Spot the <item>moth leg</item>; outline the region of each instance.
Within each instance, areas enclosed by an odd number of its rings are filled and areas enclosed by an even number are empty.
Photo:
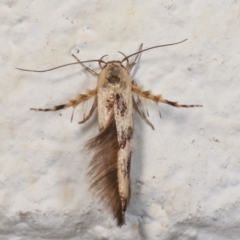
[[[90,111],[87,116],[84,116],[83,120],[78,123],[81,124],[87,121],[92,115],[97,106],[97,98],[95,98],[94,102],[90,110]]]
[[[154,126],[153,125],[147,118],[146,114],[142,111],[140,109],[141,106],[138,106],[142,103],[138,101],[137,103],[133,98],[133,106],[136,111],[137,111],[140,116],[145,122],[147,124],[154,130]]]
[[[131,70],[134,66],[135,66],[138,59],[141,53],[137,54],[133,62],[129,64],[128,68],[130,72]],[[141,51],[143,46],[143,43],[141,43],[139,48],[138,51]]]
[[[93,70],[89,68],[84,64],[73,54],[72,55],[84,68],[84,69],[96,77],[99,75]]]
[[[87,94],[80,94],[74,99],[69,101],[68,103],[55,106],[52,108],[40,109],[42,108],[32,108],[29,110],[42,111],[56,111],[70,107],[75,107],[79,104],[85,101],[89,100],[89,99],[97,94],[97,89],[93,89],[95,90],[89,90]]]
[[[148,117],[149,117],[149,113],[145,103],[144,101],[144,105],[142,102],[139,96],[137,95],[136,94],[137,98],[137,102],[136,102],[138,106],[140,106],[143,111],[145,111],[146,114],[144,114]],[[137,82],[136,84],[135,80],[132,80],[132,84],[137,87]]]
[[[144,91],[140,88],[132,84],[132,91],[135,93],[139,96],[143,97],[156,103],[162,102],[163,103],[168,104],[175,107],[182,107],[186,108],[191,107],[202,107],[202,105],[190,105],[180,104],[177,102],[170,101],[166,99],[162,98],[162,96],[160,95],[154,95],[149,91]]]

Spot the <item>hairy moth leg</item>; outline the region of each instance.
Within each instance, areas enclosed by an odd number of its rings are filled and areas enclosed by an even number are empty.
[[[95,90],[89,90],[87,94],[80,94],[74,99],[69,101],[68,103],[55,106],[52,108],[40,109],[42,108],[32,108],[29,110],[42,111],[56,111],[70,107],[75,107],[79,104],[85,101],[89,100],[89,99],[97,94],[97,89],[93,89]]]
[[[161,95],[154,95],[149,91],[144,91],[140,88],[132,84],[132,91],[139,96],[147,99],[152,101],[156,103],[162,102],[163,103],[168,104],[175,107],[183,107],[187,108],[192,107],[202,107],[202,105],[190,105],[180,104],[177,102],[170,101],[161,97]]]
[[[92,115],[94,111],[97,107],[97,98],[95,98],[94,102],[88,114],[88,115],[85,116],[85,114],[83,120],[77,123],[81,124],[87,121]]]
[[[154,130],[154,128],[153,124],[149,121],[147,117],[149,117],[148,109],[147,108],[145,104],[143,104],[142,99],[141,101],[140,96],[136,95],[133,95],[133,106],[134,108],[140,116],[145,122],[146,123]],[[133,80],[132,81],[132,85],[133,85],[137,87],[137,83]]]
[[[138,107],[140,107],[147,117],[149,117],[149,113],[146,105],[146,102],[143,103],[143,102],[140,97],[141,96],[136,95],[137,99],[136,102]],[[136,82],[133,80],[132,81],[132,85],[136,86],[137,87],[138,87]]]
[[[137,111],[140,116],[145,122],[147,124],[154,130],[154,126],[153,125],[147,118],[146,113],[145,115],[144,111],[140,110],[140,106],[142,109],[141,104],[141,102],[137,101],[139,102],[135,102],[135,99],[133,99],[133,106],[136,111]]]

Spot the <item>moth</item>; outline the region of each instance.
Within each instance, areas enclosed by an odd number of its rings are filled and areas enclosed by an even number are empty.
[[[160,95],[154,95],[149,91],[142,90],[131,77],[130,73],[142,52],[155,48],[179,44],[187,40],[187,39],[180,42],[156,46],[142,50],[142,44],[137,52],[127,56],[120,52],[124,57],[122,61],[103,61],[104,56],[100,59],[96,60],[80,61],[73,53],[73,57],[78,61],[73,63],[67,64],[51,69],[41,71],[16,68],[24,71],[43,72],[48,71],[71,64],[81,64],[86,71],[97,77],[97,85],[95,89],[90,90],[85,94],[79,94],[76,98],[71,100],[67,103],[56,106],[52,108],[31,108],[31,110],[42,111],[56,111],[70,107],[74,107],[94,97],[94,100],[89,112],[79,123],[84,123],[90,118],[96,109],[98,114],[98,123],[99,133],[87,142],[86,147],[93,152],[93,157],[90,162],[88,174],[90,181],[90,188],[93,189],[102,201],[111,212],[119,227],[125,224],[125,214],[130,198],[130,170],[132,150],[133,126],[133,111],[135,110],[145,122],[154,130],[153,124],[148,120],[148,112],[144,104],[144,100],[155,103],[164,103],[176,107],[201,107],[201,105],[185,105],[165,99]],[[85,65],[88,62],[98,62],[101,72],[97,73]],[[131,62],[128,59],[135,55],[135,59]],[[126,60],[126,66],[122,65]]]

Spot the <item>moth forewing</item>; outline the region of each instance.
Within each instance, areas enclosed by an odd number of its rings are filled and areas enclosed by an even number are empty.
[[[116,95],[116,100],[114,106],[114,116],[116,123],[117,128],[118,146],[119,150],[118,151],[118,172],[119,190],[122,206],[124,212],[126,211],[126,207],[128,203],[130,195],[130,170],[131,158],[132,146],[133,124],[133,107],[131,85],[131,80],[129,75],[124,78],[122,89]],[[124,68],[122,71],[126,71]]]

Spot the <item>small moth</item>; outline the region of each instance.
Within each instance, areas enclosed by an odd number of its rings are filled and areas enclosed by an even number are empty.
[[[91,182],[90,188],[94,189],[98,196],[105,204],[108,209],[112,212],[113,216],[117,221],[117,224],[120,228],[125,222],[125,214],[130,198],[130,170],[132,150],[133,126],[133,111],[136,110],[143,120],[154,130],[153,124],[148,120],[148,113],[143,101],[146,100],[157,104],[162,103],[168,104],[175,107],[203,107],[200,105],[184,105],[164,99],[161,95],[154,95],[149,91],[145,91],[141,88],[137,86],[136,82],[132,79],[130,73],[136,63],[140,53],[155,48],[179,44],[187,40],[187,39],[180,42],[156,46],[142,50],[142,43],[140,46],[139,51],[127,56],[120,52],[124,57],[122,61],[111,61],[107,62],[103,61],[104,56],[98,60],[80,61],[74,54],[73,57],[78,61],[73,63],[67,64],[51,69],[41,71],[16,68],[23,71],[44,72],[68,65],[77,64],[81,64],[84,68],[98,79],[96,88],[92,90],[88,90],[87,94],[80,94],[74,99],[65,104],[58,105],[52,108],[43,109],[39,108],[31,108],[31,110],[42,111],[55,111],[70,107],[74,108],[78,105],[94,97],[93,104],[88,114],[78,123],[84,123],[89,119],[97,107],[98,119],[99,134],[90,140],[86,145],[88,149],[93,151],[93,157],[90,162],[88,174]],[[85,65],[83,65],[88,62],[98,62],[101,70],[97,73]],[[135,59],[130,64],[129,58],[135,55]],[[126,62],[126,67],[121,63]]]

